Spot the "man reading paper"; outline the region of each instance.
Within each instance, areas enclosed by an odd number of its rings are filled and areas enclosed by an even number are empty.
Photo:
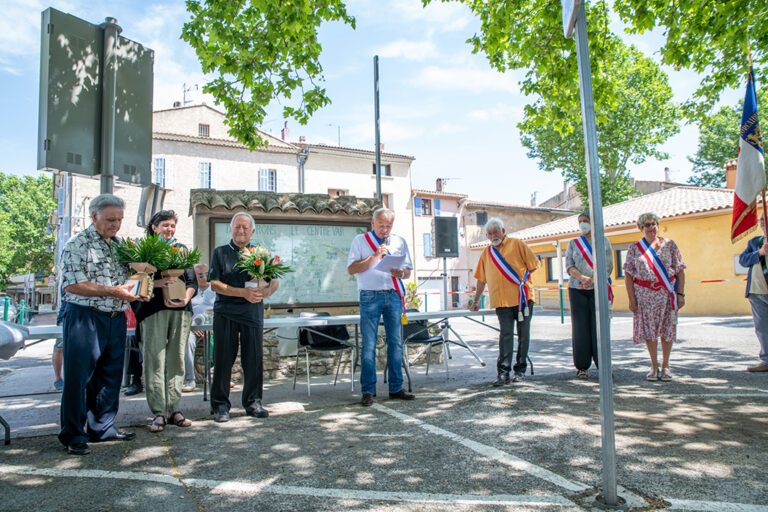
[[[348,273],[357,277],[360,300],[360,312],[362,339],[361,374],[362,406],[372,406],[376,388],[376,368],[375,361],[378,326],[382,316],[386,334],[389,381],[389,398],[413,401],[414,396],[403,389],[401,323],[405,312],[404,307],[405,289],[401,278],[409,278],[413,267],[406,242],[402,237],[391,233],[394,220],[394,211],[384,208],[380,208],[373,212],[372,231],[358,235],[353,239],[348,258]],[[387,255],[403,257],[401,265],[386,272],[377,269],[378,263]]]

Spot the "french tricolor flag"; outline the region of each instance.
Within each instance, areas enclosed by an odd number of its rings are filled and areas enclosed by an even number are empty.
[[[736,242],[745,236],[757,225],[756,204],[756,198],[766,186],[766,179],[762,139],[758,120],[756,92],[753,72],[750,68],[741,124],[739,154],[734,199],[731,235],[732,244]]]

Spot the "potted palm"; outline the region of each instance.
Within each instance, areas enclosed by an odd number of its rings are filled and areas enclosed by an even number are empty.
[[[115,248],[117,259],[121,263],[129,266],[133,272],[127,281],[134,284],[133,294],[147,299],[152,296],[154,285],[152,276],[159,267],[165,266],[168,258],[168,245],[156,235],[151,235],[146,237],[136,239],[126,238],[117,243]]]

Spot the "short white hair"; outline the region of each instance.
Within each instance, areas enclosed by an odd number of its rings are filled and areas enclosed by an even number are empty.
[[[388,219],[394,219],[395,215],[394,211],[390,209],[385,207],[383,207],[376,209],[373,213],[372,219],[374,219],[374,220],[380,216],[384,216]]]
[[[504,230],[504,224],[502,220],[498,218],[491,218],[486,222],[485,227],[485,231],[487,232],[494,228],[499,228],[500,230]]]
[[[197,263],[199,264],[195,264],[194,267],[193,267],[196,272],[200,269],[204,268],[207,269],[209,268],[207,264],[203,263]]]
[[[101,194],[92,199],[89,205],[89,213],[96,213],[100,216],[103,210],[109,207],[116,207],[122,210],[125,210],[125,204],[122,199],[112,194]]]
[[[256,223],[251,215],[245,212],[237,212],[232,218],[230,224],[230,232],[232,232],[234,228],[234,224],[236,219],[239,217],[247,217],[249,220],[251,225],[251,229],[255,231],[256,227]]]

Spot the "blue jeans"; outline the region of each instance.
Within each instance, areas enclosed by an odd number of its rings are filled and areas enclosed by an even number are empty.
[[[360,290],[360,310],[362,343],[361,366],[361,393],[375,394],[376,384],[376,365],[375,361],[377,337],[379,321],[382,317],[386,333],[387,351],[387,362],[389,378],[389,393],[401,391],[403,383],[402,368],[402,353],[401,320],[403,312],[402,300],[395,290],[374,291]]]

